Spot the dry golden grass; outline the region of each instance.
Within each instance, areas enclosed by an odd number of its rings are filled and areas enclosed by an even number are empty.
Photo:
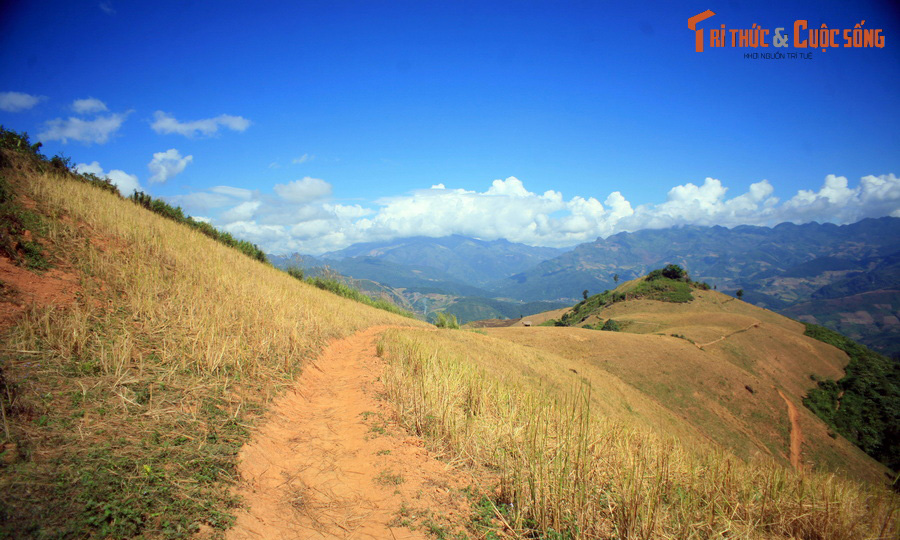
[[[898,531],[898,498],[882,487],[861,484],[827,474],[796,472],[764,458],[748,463],[710,445],[684,442],[646,432],[625,415],[618,422],[598,413],[597,401],[605,401],[610,379],[596,386],[571,379],[568,388],[534,367],[554,358],[522,347],[463,332],[398,330],[386,333],[379,346],[390,365],[385,377],[389,392],[409,428],[443,446],[461,460],[490,469],[500,476],[498,510],[505,515],[511,532],[526,536],[532,530],[564,532],[563,538],[784,538],[823,539],[894,538]]]
[[[300,283],[285,273],[240,255],[237,251],[209,240],[203,235],[87,185],[43,176],[33,176],[28,183],[29,194],[52,219],[48,238],[65,247],[76,266],[89,278],[84,292],[92,301],[81,301],[75,310],[59,311],[51,307],[30,317],[13,338],[16,346],[27,350],[38,339],[62,356],[75,358],[87,349],[105,373],[120,373],[126,369],[142,369],[148,356],[154,356],[153,367],[174,371],[184,370],[208,376],[264,378],[292,373],[305,359],[315,355],[331,339],[346,336],[359,329],[378,324],[417,324]],[[100,334],[89,330],[96,324],[113,331]]]
[[[30,199],[46,224],[40,238],[50,258],[81,276],[79,292],[71,306],[35,305],[4,338],[0,369],[5,377],[11,439],[15,450],[11,466],[0,471],[0,536],[18,530],[17,537],[188,537],[206,526],[227,529],[235,500],[229,493],[238,448],[249,438],[247,427],[263,413],[265,405],[330,341],[376,324],[427,325],[354,302],[313,287],[112,194],[66,177],[39,173],[29,161],[7,154],[16,167],[1,171],[23,198]]]
[[[610,332],[560,327],[487,329],[488,334],[567,358],[573,368],[588,375],[599,371],[616,376],[680,418],[684,418],[705,437],[745,459],[763,455],[788,464],[790,425],[779,388],[798,406],[804,439],[803,459],[806,465],[878,483],[884,481],[887,470],[842,437],[832,438],[823,422],[799,404],[808,389],[816,386],[811,376],[838,379],[848,359],[844,352],[803,335],[803,324],[712,291],[693,291],[697,298],[691,303],[678,304],[641,300],[616,303],[600,312],[600,320],[611,318],[623,325],[625,332]]]

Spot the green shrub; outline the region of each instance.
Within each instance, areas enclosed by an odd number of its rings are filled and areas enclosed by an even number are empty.
[[[669,264],[663,268],[651,271],[647,276],[646,281],[653,281],[661,278],[665,278],[673,280],[690,281],[688,274],[683,268],[675,264]]]
[[[42,160],[46,160],[46,157],[41,154],[39,150],[42,146],[41,142],[31,144],[27,132],[18,133],[12,130],[7,130],[0,124],[0,148],[8,149]]]
[[[612,319],[608,319],[599,330],[608,331],[613,331],[617,332],[621,331],[621,327],[619,323]]]
[[[347,285],[334,278],[314,277],[306,279],[306,282],[320,289],[328,291],[340,296],[380,309],[394,313],[409,318],[414,318],[413,314],[384,299],[374,299]]]
[[[455,329],[459,329],[459,325],[456,316],[452,314],[447,314],[443,312],[437,312],[435,325],[439,328]]]
[[[850,361],[846,367],[844,377],[837,381],[826,379],[818,381],[816,387],[810,390],[803,400],[804,405],[816,414],[832,428],[870,455],[895,471],[900,470],[900,363],[873,351],[836,332],[818,325],[806,324],[806,335],[839,348],[848,354]]]
[[[545,321],[537,325],[538,326],[559,327],[570,326],[564,322],[560,320],[554,319],[549,319]]]
[[[298,267],[289,267],[285,270],[290,276],[301,281],[305,280],[304,279],[304,273],[302,269]]]

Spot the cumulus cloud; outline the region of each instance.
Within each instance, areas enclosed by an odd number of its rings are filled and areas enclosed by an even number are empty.
[[[90,120],[74,117],[66,119],[58,118],[46,122],[44,131],[37,137],[43,141],[61,140],[65,145],[70,139],[89,144],[92,143],[105,144],[110,138],[121,126],[129,113],[122,113],[99,116]]]
[[[107,111],[108,109],[105,103],[95,98],[87,98],[83,99],[78,99],[73,102],[72,109],[79,114],[88,114]]]
[[[215,186],[207,191],[190,193],[186,195],[179,195],[166,197],[166,200],[171,203],[195,211],[207,212],[214,209],[232,206],[243,200],[251,200],[257,193],[250,190],[228,186]]]
[[[182,197],[181,202],[192,204],[191,196],[207,204],[215,197],[223,210],[212,223],[273,253],[299,252],[317,254],[361,242],[422,235],[436,237],[458,234],[490,240],[500,238],[532,245],[565,247],[624,231],[687,225],[773,225],[786,221],[800,223],[815,220],[847,224],[867,217],[900,216],[900,179],[893,174],[863,177],[854,188],[845,177],[828,175],[819,190],[802,190],[783,202],[774,196],[775,188],[767,179],[750,185],[746,192],[729,196],[729,190],[719,179],[707,178],[701,183],[687,183],[670,188],[662,202],[635,206],[618,190],[603,198],[575,195],[568,199],[553,189],[538,194],[527,189],[523,182],[514,177],[494,181],[483,191],[448,188],[443,183],[397,196],[378,199],[371,205],[341,204],[330,201],[331,185],[321,179],[307,178],[274,186],[274,197],[235,188],[218,188]]]
[[[256,212],[262,204],[262,202],[257,200],[258,201],[249,201],[243,202],[221,214],[221,220],[228,222],[246,221],[251,220]]]
[[[332,190],[331,185],[320,179],[305,177],[302,179],[293,181],[286,184],[275,184],[274,189],[278,196],[286,201],[294,203],[305,203],[317,199],[329,196]]]
[[[177,149],[170,149],[166,151],[154,153],[152,159],[148,164],[148,168],[151,172],[150,183],[159,183],[164,182],[183,172],[187,165],[192,162],[194,156],[190,155],[183,157]]]
[[[30,109],[38,103],[46,98],[43,96],[35,96],[19,92],[2,92],[0,95],[0,110],[8,112],[19,112]]]
[[[180,122],[173,116],[162,111],[155,111],[154,120],[150,127],[158,134],[179,134],[188,137],[194,137],[199,135],[208,136],[215,135],[221,127],[240,132],[246,131],[251,122],[243,117],[224,114],[213,118],[184,122]]]
[[[111,170],[107,174],[96,160],[89,164],[80,163],[75,166],[75,170],[81,173],[88,173],[93,174],[101,178],[109,179],[111,183],[115,185],[123,196],[129,196],[135,191],[144,191],[140,185],[137,176],[129,174],[121,170]]]

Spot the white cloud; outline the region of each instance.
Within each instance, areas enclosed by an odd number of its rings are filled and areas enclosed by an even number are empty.
[[[372,215],[375,211],[363,207],[359,205],[343,205],[339,204],[333,205],[325,204],[321,207],[325,212],[333,215],[340,219],[354,219],[363,217],[368,215]]]
[[[215,197],[216,207],[228,209],[212,220],[219,226],[270,251],[280,253],[296,251],[315,254],[345,247],[354,243],[420,235],[439,237],[457,233],[489,240],[501,238],[533,245],[565,247],[624,231],[685,225],[774,225],[783,221],[806,222],[813,220],[846,223],[869,217],[900,216],[900,179],[893,174],[863,177],[855,188],[843,177],[828,175],[819,190],[802,190],[783,203],[774,197],[775,187],[766,179],[750,185],[746,192],[728,198],[728,189],[719,179],[707,178],[701,184],[687,183],[671,188],[662,202],[634,207],[619,190],[603,198],[576,195],[568,199],[552,189],[541,194],[529,191],[516,177],[493,181],[484,192],[447,188],[444,184],[374,201],[371,208],[358,204],[349,205],[330,203],[331,185],[321,179],[307,178],[274,186],[275,196],[221,186],[208,191],[185,196],[178,202],[210,204]]]
[[[251,199],[253,195],[253,191],[242,188],[239,188],[227,186],[217,186],[210,189],[211,192],[229,196],[239,199],[247,200]]]
[[[0,95],[0,110],[8,112],[19,112],[30,109],[38,103],[46,98],[43,96],[35,96],[19,92],[2,92]]]
[[[148,168],[152,173],[149,179],[150,183],[164,182],[172,178],[183,171],[186,167],[193,159],[192,155],[182,157],[179,151],[175,149],[170,149],[166,151],[154,153],[152,159],[148,164]]]
[[[221,220],[226,222],[247,221],[252,219],[257,210],[261,205],[262,201],[246,201],[228,210],[221,215]]]
[[[188,137],[193,137],[198,135],[211,136],[217,133],[220,127],[226,128],[235,131],[243,132],[249,127],[250,121],[242,117],[223,114],[213,118],[184,122],[180,122],[173,116],[162,111],[156,111],[154,115],[155,120],[150,127],[159,134],[179,134]]]
[[[117,11],[112,7],[112,3],[108,1],[100,2],[99,6],[102,11],[108,15],[114,15]]]
[[[301,164],[312,160],[316,157],[315,156],[304,153],[303,155],[293,159],[292,162],[294,164]]]
[[[286,201],[294,203],[303,203],[329,196],[332,191],[331,185],[320,179],[305,177],[303,179],[290,182],[287,184],[276,184],[273,189],[280,197]]]
[[[183,207],[192,211],[207,211],[228,206],[234,204],[234,199],[222,194],[206,192],[197,192],[188,194],[164,197],[166,201],[174,205]]]
[[[37,136],[43,141],[61,140],[65,144],[71,139],[81,142],[104,144],[121,126],[129,113],[103,115],[90,120],[73,117],[66,119],[59,118],[46,122],[44,131]]]
[[[221,208],[234,205],[237,200],[250,200],[254,197],[255,192],[246,189],[227,186],[216,186],[205,192],[196,192],[185,195],[181,195],[166,197],[166,200],[175,205],[184,207],[193,211],[201,211],[206,212],[217,208]]]
[[[88,173],[93,174],[101,178],[108,178],[112,184],[116,185],[120,192],[124,196],[129,196],[135,191],[144,191],[140,185],[137,176],[129,174],[121,170],[112,170],[105,174],[99,162],[95,161],[89,164],[80,163],[75,166],[75,170],[81,173]]]
[[[93,98],[87,98],[83,99],[78,99],[73,102],[72,109],[78,114],[86,114],[109,111],[106,104],[100,100]]]

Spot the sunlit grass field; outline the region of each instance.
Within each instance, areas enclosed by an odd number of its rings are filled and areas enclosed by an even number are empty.
[[[898,531],[898,498],[884,487],[858,483],[829,474],[796,472],[769,459],[745,461],[718,447],[687,437],[674,437],[677,431],[648,431],[635,416],[600,414],[597,403],[624,397],[612,391],[615,382],[605,379],[595,387],[575,377],[565,377],[566,366],[535,368],[532,362],[541,355],[532,349],[466,332],[389,330],[378,347],[390,365],[385,377],[390,394],[407,426],[459,460],[496,475],[496,510],[512,532],[526,536],[536,531],[550,538],[789,538],[817,539],[894,538]],[[544,360],[559,360],[546,354]]]

